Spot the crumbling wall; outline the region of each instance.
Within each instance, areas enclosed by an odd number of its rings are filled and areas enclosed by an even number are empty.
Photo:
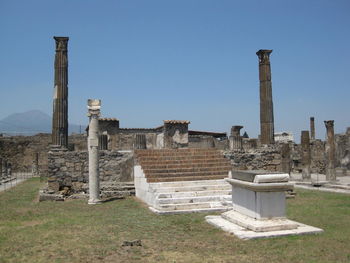
[[[147,149],[156,149],[157,147],[157,133],[155,132],[119,132],[119,133],[108,135],[108,148],[112,150],[129,150],[134,149],[134,145],[136,141],[136,135],[139,134],[145,134],[146,140],[146,145]]]
[[[0,137],[0,156],[12,164],[12,169],[19,171],[22,170],[31,170],[33,162],[35,153],[39,153],[39,167],[40,171],[47,171],[47,154],[51,140],[51,134],[45,134],[41,133],[33,136],[22,136]]]
[[[13,169],[18,171],[23,170],[31,170],[36,153],[39,153],[39,171],[42,176],[46,176],[48,167],[48,151],[50,150],[51,138],[51,134],[40,133],[33,136],[18,136],[0,137],[0,156],[6,160],[11,163]],[[80,151],[83,150],[87,151],[87,140],[86,135],[82,134],[75,134],[70,136],[69,137],[69,146],[72,150],[76,150]]]
[[[48,190],[53,193],[57,193],[64,190],[66,194],[78,193],[85,190],[85,185],[88,181],[89,176],[88,167],[88,151],[50,151],[48,154],[48,176],[49,174],[48,183]],[[115,150],[111,151],[100,151],[99,161],[100,177],[100,182],[128,182],[133,181],[133,154],[130,152],[125,152],[121,153]]]
[[[258,170],[277,171],[281,171],[282,167],[281,168],[282,158],[281,153],[278,146],[269,146],[263,148],[246,150],[238,151],[229,151],[223,152],[226,158],[230,159],[233,169],[242,170]]]
[[[340,167],[348,169],[350,169],[350,128],[348,128],[346,133],[344,134],[337,134],[335,135],[336,161],[336,167]]]

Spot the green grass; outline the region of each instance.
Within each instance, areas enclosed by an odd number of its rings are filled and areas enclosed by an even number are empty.
[[[154,214],[142,203],[133,198],[117,200],[94,206],[87,205],[86,201],[74,200],[63,202],[37,202],[38,190],[42,183],[37,179],[32,179],[6,192],[0,193],[0,262],[350,262],[350,196],[346,195],[311,191],[298,191],[297,197],[288,201],[288,218],[325,229],[325,233],[317,235],[293,236],[269,239],[243,241],[209,225],[204,219],[206,214],[192,214],[159,216]],[[142,239],[142,247],[121,247],[122,241]]]

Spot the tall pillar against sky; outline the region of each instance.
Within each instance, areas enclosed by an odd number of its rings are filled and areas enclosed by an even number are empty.
[[[261,144],[274,144],[274,123],[273,106],[272,93],[271,74],[270,61],[269,57],[272,51],[273,50],[260,50],[256,53],[259,58],[259,69],[260,91],[260,125],[261,129],[260,136]]]
[[[311,135],[310,133],[310,138],[311,140],[315,140],[315,126],[314,117],[310,117],[310,131]]]
[[[327,120],[329,121],[324,121],[326,127],[327,133],[326,152],[326,159],[327,163],[326,172],[326,180],[329,181],[336,181],[335,166],[335,149],[334,130],[334,120]]]
[[[56,44],[56,50],[54,66],[54,87],[53,102],[52,137],[52,145],[59,146],[67,148],[68,146],[68,62],[67,49],[69,37],[54,37]]]

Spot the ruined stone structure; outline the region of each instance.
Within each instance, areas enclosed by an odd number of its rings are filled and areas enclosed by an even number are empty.
[[[329,121],[324,121],[327,130],[327,134],[326,153],[327,166],[326,173],[326,179],[329,181],[334,181],[336,180],[335,167],[335,149],[334,130],[334,120],[327,120]]]
[[[56,51],[54,67],[54,84],[53,107],[52,137],[52,145],[61,147],[68,148],[68,57],[67,55],[68,51],[67,49],[69,37],[54,37],[56,44]]]
[[[166,120],[164,122],[164,129],[163,133],[164,135],[163,139],[164,143],[164,148],[184,148],[188,147],[188,127],[189,121],[188,121]]]
[[[315,124],[314,117],[310,117],[310,138],[311,140],[315,140]]]
[[[273,50],[260,50],[256,53],[259,58],[259,69],[260,91],[260,120],[261,132],[260,137],[261,143],[266,145],[270,144],[274,144],[274,121],[273,106],[272,93],[271,74],[270,61],[269,57],[272,51]]]
[[[240,126],[236,125],[237,126],[232,126],[231,130],[230,143],[230,150],[242,150],[243,148],[242,140],[242,136],[240,135],[240,131],[243,127],[244,126]]]
[[[335,135],[336,153],[336,167],[341,167],[343,170],[345,174],[346,170],[350,170],[350,127],[348,127],[345,133],[341,134],[337,134]]]
[[[301,138],[302,158],[302,166],[303,164],[302,172],[302,176],[304,180],[309,180],[311,177],[311,173],[310,169],[311,161],[310,141],[309,131],[302,131],[301,134]]]
[[[282,144],[281,151],[281,170],[282,172],[290,174],[291,170],[291,152],[290,145],[286,143],[284,144]]]

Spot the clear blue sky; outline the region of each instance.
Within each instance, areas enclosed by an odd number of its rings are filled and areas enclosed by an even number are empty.
[[[273,49],[271,60],[275,123],[275,131],[292,131],[298,139],[302,130],[309,129],[309,116],[315,116],[317,138],[324,138],[325,132],[323,120],[334,119],[336,133],[344,132],[350,124],[350,0],[237,1],[203,0],[116,1],[109,0],[62,0],[58,1],[44,0],[0,0],[0,28],[1,34],[0,85],[1,91],[0,120],[10,114],[35,109],[52,114],[54,43],[53,36],[69,36],[69,122],[79,124],[87,123],[86,104],[87,98],[100,98],[102,102],[102,113],[104,117],[115,117],[120,119],[121,127],[154,127],[162,124],[164,119],[185,119],[191,121],[190,130],[228,131],[232,125],[242,125],[251,137],[259,135],[259,96],[258,59],[255,52],[260,49]]]

